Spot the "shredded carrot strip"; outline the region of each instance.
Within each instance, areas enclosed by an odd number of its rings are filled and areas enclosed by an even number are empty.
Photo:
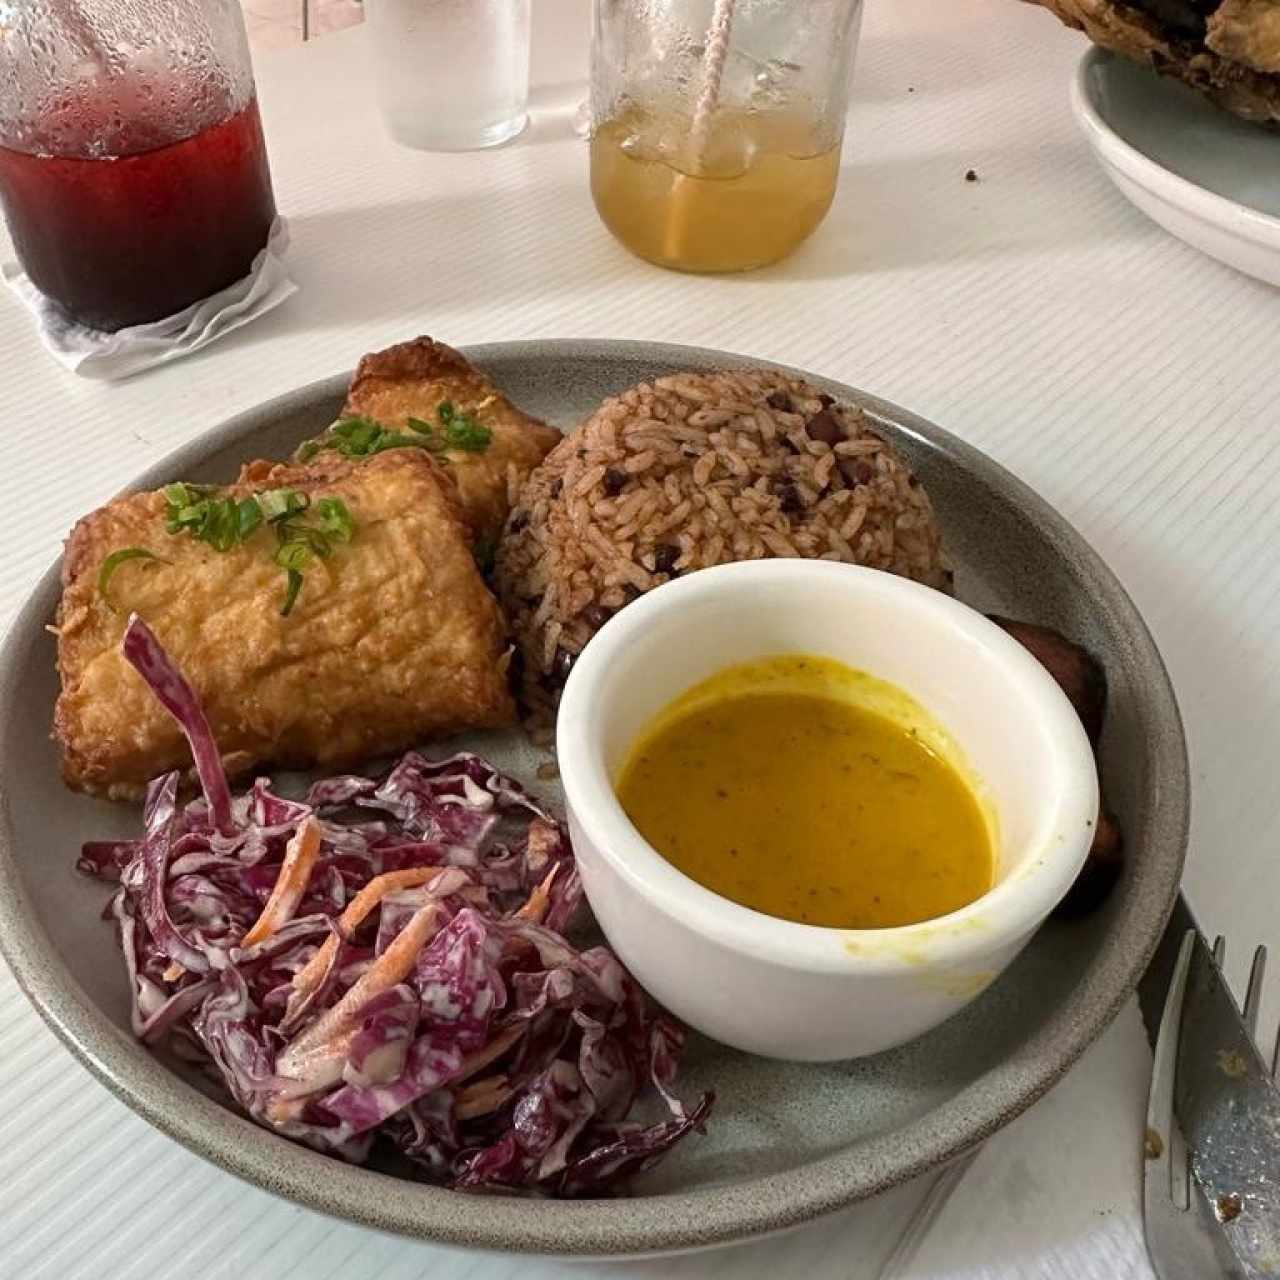
[[[285,1048],[277,1060],[277,1074],[297,1078],[306,1061],[316,1056],[314,1051],[322,1045],[336,1053],[342,1051],[339,1042],[342,1033],[349,1030],[353,1015],[371,999],[400,982],[412,968],[421,949],[439,930],[441,913],[438,904],[432,901],[420,908],[384,951],[336,1004]]]
[[[495,1111],[513,1095],[513,1089],[505,1089],[496,1093],[464,1103],[459,1103],[455,1108],[455,1115],[457,1119],[464,1120],[478,1117]]]
[[[498,1075],[478,1081],[473,1085],[456,1093],[454,1114],[457,1119],[463,1120],[473,1118],[490,1113],[502,1105],[514,1092],[508,1085],[506,1076]]]
[[[549,892],[559,870],[559,865],[553,867],[538,887],[533,891],[528,900],[516,913],[516,918],[539,924],[545,916],[549,906]]]
[[[421,885],[441,876],[447,870],[439,867],[422,867],[384,873],[370,880],[347,905],[338,919],[339,928],[344,937],[350,937],[352,932],[390,892]],[[338,938],[331,934],[307,963],[293,977],[291,1003],[305,998],[321,980],[338,946]]]
[[[530,824],[527,840],[527,858],[530,869],[535,871],[543,866],[561,842],[558,829],[555,825],[541,818],[535,818]]]
[[[283,1124],[300,1118],[310,1101],[306,1096],[297,1098],[279,1098],[271,1100],[266,1107],[267,1114],[274,1124]]]
[[[291,919],[304,894],[320,848],[321,829],[314,817],[308,816],[302,823],[287,847],[278,878],[258,919],[238,944],[242,949],[250,947],[268,938]]]
[[[520,1038],[524,1028],[518,1025],[509,1027],[500,1033],[490,1042],[464,1059],[453,1081],[455,1084],[465,1080],[500,1057]]]
[[[485,1077],[463,1088],[455,1090],[455,1097],[458,1102],[465,1102],[499,1090],[507,1085],[508,1080],[505,1074],[499,1073],[494,1075]]]

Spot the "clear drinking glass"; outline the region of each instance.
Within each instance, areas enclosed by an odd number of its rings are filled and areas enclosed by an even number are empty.
[[[596,0],[592,63],[591,185],[596,207],[607,228],[631,251],[659,265],[694,272],[740,271],[762,266],[786,256],[814,231],[828,211],[836,190],[851,74],[861,21],[862,0]]]
[[[389,131],[401,144],[421,150],[468,150],[501,144],[517,136],[527,126],[530,50],[530,0],[365,0],[366,19],[373,48],[378,92]]]
[[[275,207],[240,2],[233,0],[30,0],[0,7],[4,38],[0,82],[0,198],[18,257],[32,282],[73,319],[110,331],[167,317],[241,279],[267,243]]]

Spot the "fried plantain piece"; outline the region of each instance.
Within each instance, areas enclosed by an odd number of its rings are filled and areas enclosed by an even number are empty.
[[[1101,665],[1084,649],[1050,628],[1015,621],[995,615],[989,615],[993,621],[1012,636],[1046,668],[1066,694],[1080,718],[1096,751],[1101,734],[1107,698],[1106,677]]]
[[[988,615],[1035,657],[1061,687],[1079,716],[1096,754],[1105,716],[1107,693],[1105,671],[1086,650],[1050,628]],[[1076,881],[1054,912],[1062,918],[1087,914],[1100,905],[1119,878],[1123,869],[1124,840],[1118,821],[1107,809],[1102,797],[1093,841],[1086,861]]]
[[[1122,833],[1115,817],[1104,810],[1100,810],[1093,840],[1087,859],[1076,880],[1053,913],[1060,918],[1070,918],[1088,914],[1101,905],[1119,879],[1124,867],[1124,843]]]

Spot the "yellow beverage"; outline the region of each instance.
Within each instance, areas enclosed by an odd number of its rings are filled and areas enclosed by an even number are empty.
[[[692,155],[690,113],[632,106],[595,128],[591,146],[591,185],[596,208],[608,229],[632,252],[659,265],[689,272],[726,272],[753,269],[784,258],[812,233],[830,208],[838,180],[841,145],[821,138],[811,116],[796,108],[754,112],[728,108],[715,113],[702,155]]]

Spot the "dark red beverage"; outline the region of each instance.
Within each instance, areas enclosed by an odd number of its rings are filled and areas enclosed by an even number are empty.
[[[68,158],[0,148],[0,196],[16,252],[33,283],[73,318],[97,329],[114,330],[166,317],[244,277],[266,242],[276,212],[256,98],[244,110],[182,141],[148,149],[126,138],[113,158]]]

